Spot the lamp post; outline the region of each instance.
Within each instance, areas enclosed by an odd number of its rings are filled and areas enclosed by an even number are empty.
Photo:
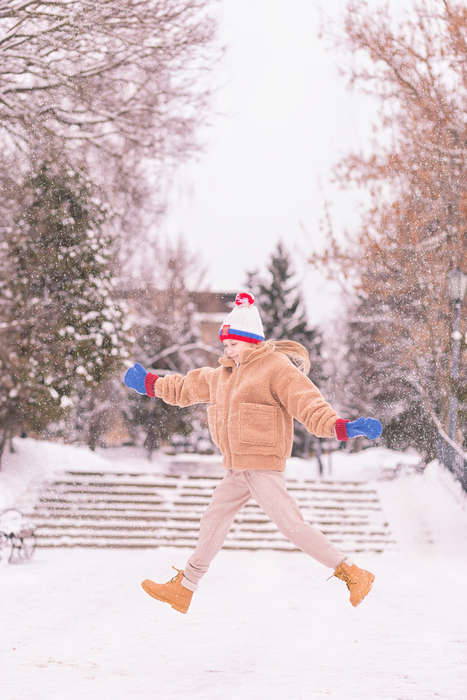
[[[454,390],[455,384],[459,376],[459,363],[460,343],[462,336],[459,330],[461,306],[465,292],[467,281],[467,277],[459,267],[457,267],[448,273],[448,286],[450,299],[454,304],[454,317],[452,337],[452,358],[451,373],[452,387],[450,396],[449,411],[448,433],[451,440],[456,442],[457,402],[457,398]],[[455,466],[456,460],[456,456],[454,450],[452,451],[453,458],[451,464],[453,471],[456,472]],[[461,478],[467,476],[460,474]]]

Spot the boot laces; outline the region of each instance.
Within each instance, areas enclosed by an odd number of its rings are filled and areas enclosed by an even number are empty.
[[[337,577],[342,580],[346,583],[347,587],[350,587],[350,585],[354,585],[358,582],[354,580],[353,581],[351,575],[345,571],[339,571],[339,572],[338,576],[335,572],[326,580],[330,580],[333,576],[337,576]]]
[[[355,581],[353,581],[351,577],[348,573],[344,572],[343,572],[341,573],[340,574],[340,578],[345,582],[348,587],[351,585],[353,585],[357,582]]]
[[[177,578],[178,578],[179,574],[182,573],[182,570],[180,570],[176,567],[172,565],[172,568],[177,571],[177,574],[168,582],[171,583],[175,583]]]

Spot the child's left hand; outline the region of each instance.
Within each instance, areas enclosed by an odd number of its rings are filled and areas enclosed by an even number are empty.
[[[360,417],[360,418],[345,424],[348,438],[351,438],[359,436],[364,436],[370,439],[375,439],[381,436],[382,432],[382,423],[377,419],[369,417]]]

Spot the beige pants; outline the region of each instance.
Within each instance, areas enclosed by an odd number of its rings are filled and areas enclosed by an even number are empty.
[[[214,491],[210,504],[201,519],[199,538],[196,549],[188,561],[184,571],[183,585],[191,590],[195,590],[201,578],[207,571],[211,562],[222,546],[237,512],[242,508],[251,497],[255,500],[282,533],[298,547],[326,566],[335,569],[345,558],[345,554],[340,551],[318,530],[305,521],[296,502],[286,489],[284,473],[270,470],[252,470],[236,471],[230,470]]]

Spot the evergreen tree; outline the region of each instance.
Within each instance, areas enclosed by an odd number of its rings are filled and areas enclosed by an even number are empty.
[[[305,346],[310,355],[311,368],[309,375],[313,382],[319,386],[325,379],[321,354],[322,338],[319,329],[310,326],[303,297],[289,253],[282,242],[280,241],[271,255],[266,274],[262,275],[257,269],[247,273],[246,286],[254,293],[261,315],[266,339],[284,339],[296,341]],[[309,454],[310,436],[301,424],[296,422],[293,455]]]
[[[417,302],[411,304],[396,295],[392,301],[377,293],[367,294],[362,291],[349,304],[342,330],[342,336],[346,351],[340,369],[340,385],[337,389],[347,416],[378,415],[384,424],[384,442],[390,448],[400,450],[415,444],[428,461],[436,456],[437,441],[436,430],[421,398],[412,388],[416,379],[408,364],[403,366],[400,355],[410,357],[411,339],[403,334],[399,335],[397,344],[383,341],[390,305],[404,305],[405,316],[412,315],[415,323],[420,311]],[[421,359],[425,364],[426,377],[434,375],[435,367],[432,357],[428,355]],[[440,401],[433,392],[431,398],[433,402]]]
[[[111,238],[105,231],[106,210],[93,195],[92,186],[81,174],[56,170],[51,164],[44,164],[37,173],[29,176],[24,184],[22,206],[12,227],[6,230],[2,259],[3,273],[0,283],[0,309],[1,329],[4,340],[0,360],[1,393],[0,404],[0,425],[4,442],[8,435],[30,430],[40,432],[50,423],[59,419],[73,403],[79,390],[91,390],[110,376],[127,353],[122,310],[113,298],[112,255]]]

